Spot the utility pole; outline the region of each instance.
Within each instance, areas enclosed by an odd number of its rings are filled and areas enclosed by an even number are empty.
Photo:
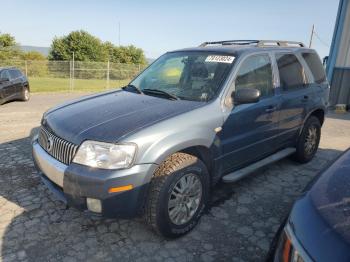
[[[107,77],[107,81],[106,88],[109,89],[110,81],[110,62],[108,59],[107,64],[107,75],[106,73]]]
[[[310,37],[309,48],[311,48],[314,34],[315,32],[315,26],[313,23],[312,27],[311,36]]]
[[[120,22],[118,22],[118,43],[120,47]]]
[[[72,90],[74,90],[74,80],[75,66],[75,55],[73,51],[73,55],[71,56],[73,56],[72,65]]]
[[[25,74],[27,78],[28,76],[28,69],[27,60],[25,60]]]

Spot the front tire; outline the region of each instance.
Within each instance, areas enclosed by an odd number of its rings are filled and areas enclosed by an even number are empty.
[[[151,182],[149,194],[146,205],[145,212],[145,218],[147,223],[159,234],[169,238],[174,238],[179,237],[189,232],[195,227],[207,205],[209,197],[209,174],[203,162],[196,157],[185,153],[175,153],[164,161],[162,165],[157,169]]]
[[[24,87],[22,91],[21,100],[24,101],[29,101],[30,97],[30,92],[28,87]]]
[[[319,145],[321,134],[321,126],[320,122],[318,118],[314,116],[310,116],[304,125],[303,129],[299,137],[297,144],[295,156],[295,160],[301,163],[306,163],[312,160],[312,159],[316,153]]]

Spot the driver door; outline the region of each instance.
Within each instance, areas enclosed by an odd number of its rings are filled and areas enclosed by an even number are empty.
[[[274,152],[278,147],[277,139],[274,139],[278,132],[280,97],[275,95],[275,90],[273,82],[273,69],[270,56],[267,54],[258,54],[246,57],[241,63],[234,81],[234,91],[243,88],[254,88],[260,90],[261,94],[260,100],[256,103],[236,105],[226,117],[222,130],[222,135],[221,139],[223,147],[222,169],[224,173],[238,169],[250,163],[257,161]]]

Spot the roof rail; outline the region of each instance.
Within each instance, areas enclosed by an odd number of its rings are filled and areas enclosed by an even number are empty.
[[[205,42],[200,45],[200,47],[204,47],[210,45],[251,45],[259,47],[269,47],[273,46],[286,47],[305,47],[305,46],[302,42],[292,41],[271,40],[227,40],[223,41]]]

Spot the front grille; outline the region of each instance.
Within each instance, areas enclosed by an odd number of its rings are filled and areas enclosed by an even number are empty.
[[[46,130],[45,128],[41,127],[38,140],[40,145],[46,152],[59,161],[67,165],[69,165],[72,161],[78,148],[76,145],[61,138]]]

